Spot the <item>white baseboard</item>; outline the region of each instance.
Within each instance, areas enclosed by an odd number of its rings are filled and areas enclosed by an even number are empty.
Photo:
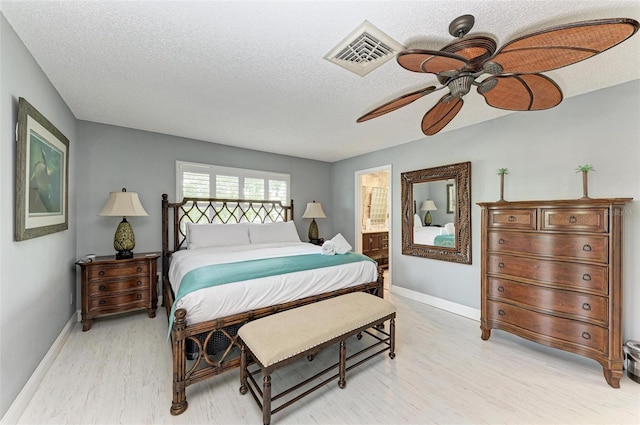
[[[52,365],[55,359],[61,350],[76,322],[75,315],[72,315],[48,351],[7,411],[0,421],[1,425],[16,424],[34,395],[37,389]]]
[[[478,321],[480,320],[480,310],[439,298],[425,294],[405,288],[400,287],[396,285],[391,285],[391,292],[398,295],[447,311],[471,319]]]

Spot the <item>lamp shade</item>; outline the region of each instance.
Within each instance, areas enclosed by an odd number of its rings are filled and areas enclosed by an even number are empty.
[[[433,200],[428,199],[424,201],[423,202],[420,208],[421,211],[433,211],[437,210],[436,206]]]
[[[148,216],[140,201],[137,192],[128,192],[123,188],[121,192],[111,192],[106,202],[98,215],[101,216]]]
[[[314,200],[312,203],[308,203],[305,211],[302,217],[303,218],[326,218],[326,216],[324,212],[320,203],[316,203]]]

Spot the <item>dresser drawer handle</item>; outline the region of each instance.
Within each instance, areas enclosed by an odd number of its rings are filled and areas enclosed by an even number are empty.
[[[137,270],[135,271],[140,272],[142,271],[142,267],[137,267]]]
[[[501,238],[500,238],[498,242],[500,244],[505,244],[505,240]]]
[[[509,223],[510,222],[512,222],[516,221],[516,217],[512,215],[511,214],[508,218]]]
[[[569,223],[573,224],[577,222],[577,218],[574,216],[570,216],[568,219]]]
[[[583,247],[583,251],[587,251],[588,252],[592,250],[592,248],[589,244],[585,244]]]
[[[500,286],[497,288],[498,292],[504,292],[505,290],[503,286]]]
[[[140,280],[136,282],[137,287],[138,286],[142,285],[142,280],[141,282]]]
[[[584,339],[590,340],[591,339],[591,335],[587,332],[586,331],[581,334],[582,337]]]
[[[106,286],[104,285],[100,285],[98,289],[101,291],[105,291],[106,290]]]
[[[500,309],[499,311],[498,309],[498,313],[500,316],[504,316],[506,314],[504,310]]]
[[[103,305],[107,302],[103,299],[101,300],[99,300],[99,305]]]
[[[591,307],[589,303],[583,303],[582,308],[585,310],[591,310]]]
[[[102,270],[100,271],[99,271],[98,275],[100,276],[104,276],[105,274],[106,273]]]
[[[585,281],[591,281],[592,279],[590,274],[586,273],[582,276],[582,279]]]
[[[500,262],[499,264],[498,262],[498,267],[500,268],[504,268],[505,266],[506,265],[502,262]]]
[[[142,294],[137,294],[136,299],[138,300],[142,299]]]

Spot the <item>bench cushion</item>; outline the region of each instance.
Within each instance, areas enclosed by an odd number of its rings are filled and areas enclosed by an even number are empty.
[[[396,309],[391,303],[377,296],[362,292],[355,292],[310,304],[272,315],[247,323],[240,328],[238,334],[262,366],[267,367],[296,355],[307,351],[319,345],[394,313]]]

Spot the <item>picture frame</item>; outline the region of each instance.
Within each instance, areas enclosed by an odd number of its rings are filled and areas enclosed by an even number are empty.
[[[447,213],[454,213],[455,205],[456,201],[455,200],[455,196],[454,185],[452,184],[448,184],[446,185],[447,193]]]
[[[68,229],[68,184],[69,162],[69,140],[45,117],[24,98],[18,98],[18,117],[16,133],[16,157],[15,234],[15,241],[22,241],[66,230]]]

